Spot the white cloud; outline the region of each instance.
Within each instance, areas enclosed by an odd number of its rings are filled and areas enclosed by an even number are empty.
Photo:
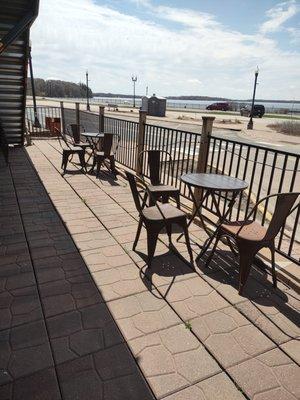
[[[299,10],[299,6],[295,0],[291,0],[277,4],[277,5],[266,12],[268,20],[261,25],[260,31],[264,34],[277,31],[281,28],[284,23],[291,18],[296,15]]]
[[[120,93],[131,93],[132,89],[131,77],[133,72],[138,76],[137,93],[144,94],[147,85],[150,91],[162,96],[169,95],[204,95],[238,97],[251,97],[254,70],[257,64],[260,68],[260,84],[258,88],[258,97],[273,98],[290,98],[289,85],[294,84],[300,89],[300,52],[281,51],[274,41],[259,34],[247,35],[228,29],[218,22],[213,16],[188,10],[169,7],[154,7],[147,1],[147,9],[152,20],[146,20],[122,13],[103,5],[98,5],[92,0],[48,0],[41,2],[40,16],[32,28],[33,56],[35,76],[44,77],[55,76],[60,79],[78,82],[85,79],[85,70],[89,69],[90,83],[92,90]],[[172,21],[177,28],[164,26],[164,20]],[[202,82],[201,87],[195,80]],[[162,23],[153,23],[154,19]]]
[[[202,83],[199,79],[193,78],[189,79],[186,81],[189,83],[195,84],[202,85]]]

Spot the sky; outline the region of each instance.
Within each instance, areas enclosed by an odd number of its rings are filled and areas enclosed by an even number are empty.
[[[136,92],[141,95],[145,94],[147,85],[150,93],[160,96],[190,95],[227,97],[234,99],[250,99],[252,95],[255,69],[259,67],[257,98],[272,99],[300,100],[300,0],[277,1],[271,0],[66,0],[41,0],[39,15],[31,30],[32,50],[35,77],[79,82],[85,80],[85,71],[89,71],[91,89],[95,92],[132,93],[132,75],[137,75]]]

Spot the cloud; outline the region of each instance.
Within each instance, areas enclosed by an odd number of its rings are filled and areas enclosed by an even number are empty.
[[[268,10],[266,13],[268,20],[261,25],[260,29],[261,33],[265,34],[270,32],[274,32],[280,30],[285,22],[297,14],[299,10],[299,6],[295,0],[291,0],[277,4],[276,6]]]
[[[189,83],[195,84],[202,85],[202,83],[199,79],[193,78],[189,79],[186,81]]]
[[[299,44],[300,42],[300,28],[299,28],[290,27],[285,30],[290,34],[291,40],[292,43]]]
[[[89,69],[90,83],[92,90],[120,93],[131,93],[132,89],[131,77],[133,73],[138,76],[137,93],[144,94],[147,85],[150,91],[162,96],[171,95],[204,95],[238,97],[251,97],[253,82],[253,72],[257,64],[260,68],[260,83],[257,96],[268,98],[281,97],[290,98],[289,85],[295,84],[300,91],[300,55],[298,51],[283,51],[277,46],[276,42],[260,34],[246,35],[223,26],[213,15],[196,12],[192,10],[167,7],[154,7],[148,2],[143,18],[128,14],[90,0],[48,0],[42,2],[39,16],[32,29],[33,57],[35,76],[45,78],[51,76],[75,82],[85,79],[85,70]],[[172,22],[171,26],[166,21]]]

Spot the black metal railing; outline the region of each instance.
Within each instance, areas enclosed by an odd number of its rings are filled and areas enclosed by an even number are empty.
[[[188,198],[188,192],[186,186],[179,180],[182,174],[195,171],[199,149],[201,135],[196,133],[147,124],[145,126],[145,132],[144,149],[162,149],[169,153],[174,165],[173,172],[173,176],[171,176],[171,167],[169,159],[166,153],[162,160],[161,181],[165,184],[173,184],[180,188],[182,195]],[[145,176],[149,177],[147,158],[144,156],[142,172]]]
[[[117,119],[118,118],[104,117],[104,131],[113,133],[119,135],[120,139],[118,150],[116,156],[116,160],[123,165],[129,168],[134,170],[136,166],[137,158],[137,144],[138,132],[139,124],[136,122]]]
[[[262,198],[272,193],[287,192],[300,192],[300,154],[292,153],[271,148],[222,138],[213,135],[210,138],[210,143],[206,171],[211,172],[229,175],[246,181],[249,185],[247,190],[239,196],[238,200],[230,216],[232,220],[243,219],[253,205]],[[287,219],[285,225],[277,237],[276,247],[277,251],[299,263],[299,255],[296,254],[295,241],[300,242],[300,231],[299,222],[300,206]],[[266,202],[265,206],[258,209],[254,216],[259,221],[264,225],[268,224],[274,211],[275,201],[270,200]],[[204,207],[212,213],[217,213],[211,201],[207,200]],[[224,209],[228,203],[228,199],[219,194],[218,201]]]
[[[2,124],[1,119],[0,122],[0,149],[2,152],[3,153],[6,164],[8,164],[9,160],[9,149],[8,142],[6,136],[5,131]]]
[[[247,190],[238,198],[230,216],[232,220],[243,219],[249,210],[260,199],[272,193],[283,192],[300,191],[300,154],[275,149],[216,136],[217,129],[214,129],[209,141],[209,148],[207,156],[206,171],[220,174],[224,174],[247,181],[249,185]],[[143,149],[162,149],[169,152],[174,162],[174,169],[170,168],[169,160],[166,155],[162,160],[161,170],[161,178],[163,183],[176,185],[180,189],[182,196],[190,200],[187,188],[180,180],[182,174],[196,171],[200,148],[201,134],[148,124],[145,124],[143,145]],[[117,118],[104,117],[104,130],[120,135],[120,142],[116,158],[118,162],[128,168],[135,170],[137,166],[139,123]],[[288,218],[285,225],[277,237],[276,247],[278,252],[295,262],[300,263],[299,257],[300,241],[300,206]],[[80,123],[88,130],[98,131],[100,125],[99,115],[83,111],[79,113]],[[254,217],[264,225],[270,221],[275,204],[270,200],[264,208],[259,208]],[[76,123],[76,110],[64,109],[65,123]],[[225,209],[229,200],[222,192],[218,197],[219,206]],[[207,199],[203,207],[212,214],[216,215],[216,211],[211,201]],[[41,111],[44,122],[46,114],[51,116],[57,112],[48,107]],[[145,176],[149,176],[146,156],[142,161],[142,172]],[[29,113],[33,121],[33,113]]]
[[[54,123],[56,120],[56,127],[61,128],[61,111],[60,107],[50,107],[38,106],[36,115],[34,109],[32,106],[31,106],[27,107],[26,108],[25,120],[26,122],[26,128],[28,132],[31,136],[36,137],[50,136],[54,133],[53,131]],[[35,126],[35,116],[36,116],[40,124],[39,126]]]

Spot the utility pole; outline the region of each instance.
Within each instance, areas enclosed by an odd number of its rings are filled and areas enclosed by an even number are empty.
[[[148,96],[148,86],[146,86],[146,96]]]
[[[258,66],[255,72],[255,75],[254,86],[252,102],[251,109],[250,119],[247,126],[247,129],[252,130],[253,128],[253,116],[254,106],[256,90],[258,74],[259,73],[259,69]]]
[[[31,46],[29,46],[29,63],[30,71],[31,85],[33,101],[34,115],[34,122],[33,126],[39,128],[41,128],[41,125],[38,119],[37,108],[36,101],[35,86],[33,72],[32,61],[31,50]]]
[[[134,109],[136,105],[135,102],[135,85],[137,81],[137,76],[132,75],[134,76],[132,76],[133,88],[133,105]]]
[[[88,83],[89,85],[88,71],[86,71],[86,105],[87,111],[90,111],[89,96],[89,88]]]

